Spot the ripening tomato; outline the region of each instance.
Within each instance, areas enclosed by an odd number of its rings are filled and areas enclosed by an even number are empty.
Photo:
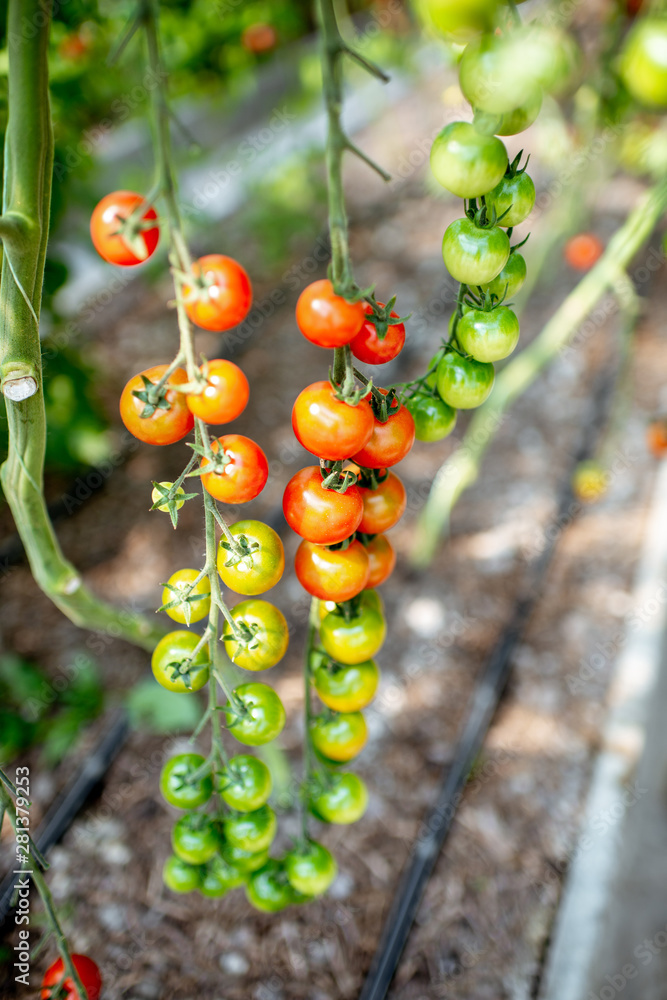
[[[457,339],[462,349],[476,360],[482,362],[494,362],[508,357],[515,349],[519,339],[519,322],[515,313],[507,307],[500,305],[490,310],[478,309],[471,309],[460,318],[457,328]]]
[[[339,543],[354,534],[361,520],[363,509],[361,494],[356,486],[350,486],[342,493],[324,487],[321,470],[317,465],[301,469],[288,483],[283,496],[283,510],[285,518],[292,529],[303,538],[319,545],[331,545]]]
[[[322,845],[314,841],[309,841],[306,845],[296,847],[286,854],[284,861],[287,877],[293,889],[297,892],[309,898],[323,894],[330,886],[337,874],[337,864],[330,852]]]
[[[377,365],[391,361],[400,353],[404,346],[406,334],[404,323],[389,324],[384,338],[380,340],[375,324],[366,319],[360,331],[350,343],[352,354],[359,360],[367,364]],[[363,308],[368,316],[372,313],[372,307],[367,302]],[[395,319],[399,318],[398,314],[392,311],[390,316]],[[378,302],[379,307],[384,307],[384,303]]]
[[[153,489],[151,493],[151,498],[153,505],[165,495],[158,487],[162,487],[163,490],[170,491],[174,484],[170,481],[160,481]],[[180,485],[176,491],[174,498],[174,504],[177,511],[183,507],[185,500],[179,498],[185,495],[185,491]],[[156,509],[165,512],[169,512],[169,501],[158,505]]]
[[[179,367],[171,374],[154,403],[149,401],[148,394],[152,386],[158,384],[168,369],[169,365],[158,365],[138,373],[126,383],[120,398],[120,415],[125,426],[130,433],[143,442],[156,445],[167,445],[179,441],[193,429],[195,419],[187,406],[185,396],[170,387],[187,383],[187,372]]]
[[[196,633],[185,630],[175,630],[162,637],[153,651],[151,662],[152,670],[157,681],[168,690],[179,692],[193,692],[199,690],[207,683],[209,676],[209,653],[205,644],[192,660],[192,655],[201,638]]]
[[[432,442],[441,440],[450,434],[456,425],[457,411],[451,407],[437,396],[424,392],[417,392],[405,402],[412,415],[415,423],[415,437],[421,441]]]
[[[367,534],[376,534],[385,532],[395,525],[400,519],[405,511],[407,504],[407,495],[402,482],[393,472],[389,472],[387,478],[383,480],[375,490],[363,487],[359,487],[362,496],[363,508],[362,518],[358,528],[360,532]]]
[[[586,503],[593,503],[606,493],[609,483],[609,475],[601,464],[594,460],[580,462],[575,471],[572,482],[572,488],[575,495],[578,499]]]
[[[214,498],[227,503],[243,503],[254,499],[264,489],[268,476],[268,462],[262,449],[252,440],[242,435],[228,434],[211,441],[211,448],[214,454],[222,453],[221,467],[201,476],[203,486]],[[201,457],[201,468],[206,467],[209,463],[209,458]]]
[[[163,868],[163,882],[171,891],[179,893],[187,893],[199,888],[200,884],[201,871],[199,866],[192,865],[184,861],[173,853],[166,861]]]
[[[413,446],[415,435],[414,421],[411,414],[407,408],[401,404],[398,410],[384,422],[375,417],[373,433],[367,444],[353,456],[353,461],[360,466],[373,469],[384,468],[397,464],[405,457]],[[387,390],[381,390],[385,395]]]
[[[569,239],[566,243],[564,249],[564,257],[567,263],[576,270],[585,271],[589,270],[601,256],[604,250],[604,245],[599,238],[590,233],[581,233]]]
[[[199,890],[202,895],[208,898],[219,898],[223,896],[229,891],[246,883],[246,874],[237,867],[230,864],[219,855],[214,855],[200,872],[200,879]]]
[[[396,553],[389,539],[383,534],[377,534],[369,541],[364,544],[369,558],[369,575],[366,587],[375,588],[384,582],[392,573],[396,563]]]
[[[184,861],[190,864],[197,865],[203,864],[215,855],[219,846],[219,835],[212,821],[205,813],[188,813],[178,819],[172,830],[172,846],[175,854]]]
[[[306,591],[319,599],[340,602],[347,601],[362,591],[367,584],[369,573],[369,557],[363,545],[357,540],[352,541],[347,548],[334,550],[303,540],[300,545],[295,556],[295,570],[297,578]]]
[[[63,961],[60,957],[49,966],[42,980],[41,1000],[51,1000],[56,997],[60,1000],[81,1000],[80,995],[72,980],[66,973]],[[85,954],[72,953],[71,958],[89,1000],[98,1000],[102,986],[102,978],[97,964]]]
[[[371,608],[384,615],[384,605],[380,594],[374,589],[364,589],[360,596],[360,602],[362,606]],[[335,611],[337,606],[335,601],[329,600],[320,600],[318,603],[318,613],[320,622],[330,612]]]
[[[267,913],[273,913],[281,911],[289,905],[297,901],[297,897],[287,878],[283,865],[278,860],[270,858],[265,865],[250,876],[246,888],[246,893],[248,901],[254,908]]]
[[[239,849],[253,853],[266,850],[274,840],[277,828],[277,821],[275,812],[269,805],[265,804],[256,810],[244,812],[227,814],[223,823],[224,833],[227,843]]]
[[[517,226],[527,218],[534,206],[536,193],[534,184],[531,178],[524,169],[513,176],[507,175],[501,179],[498,185],[485,195],[485,201],[489,210],[495,209],[500,226],[507,228]]]
[[[256,757],[244,753],[231,758],[222,772],[216,775],[216,786],[222,798],[231,808],[240,812],[250,812],[258,809],[267,802],[272,788],[271,774],[266,764]]]
[[[501,140],[478,132],[471,123],[453,122],[446,126],[435,139],[430,154],[430,166],[435,179],[449,191],[459,197],[468,199],[480,197],[495,187],[504,176],[508,161],[506,149]]]
[[[507,262],[498,275],[490,282],[481,284],[482,290],[487,291],[496,296],[498,300],[503,299],[510,300],[521,288],[525,280],[527,272],[525,260],[522,255],[517,252],[512,252],[509,257]]]
[[[238,417],[246,407],[249,397],[249,385],[246,376],[238,366],[228,360],[216,359],[205,363],[199,368],[207,383],[200,394],[188,394],[186,398],[187,406],[194,416],[198,417],[208,424],[218,424],[230,422]]]
[[[652,454],[657,458],[663,458],[667,453],[667,420],[663,419],[658,419],[651,422],[647,428],[647,445]]]
[[[160,791],[167,802],[177,808],[184,809],[193,809],[204,804],[210,799],[213,789],[213,784],[210,772],[195,779],[196,772],[201,770],[205,762],[205,758],[199,754],[193,753],[177,754],[168,760],[161,771],[160,780]]]
[[[664,18],[646,17],[638,22],[631,30],[625,41],[620,63],[620,71],[623,81],[631,95],[639,102],[651,108],[664,108],[667,104],[667,23]]]
[[[144,202],[142,196],[136,193],[127,191],[117,191],[106,196],[96,205],[91,217],[90,228],[93,245],[102,258],[113,264],[123,266],[132,266],[147,260],[155,251],[159,238],[159,228],[157,224],[157,215],[153,207],[148,207],[135,219],[133,214]]]
[[[274,48],[277,42],[277,34],[275,28],[270,24],[262,22],[256,22],[245,28],[241,36],[241,44],[248,51],[254,54],[262,54],[269,51]]]
[[[332,461],[347,459],[366,444],[372,435],[374,426],[373,412],[368,401],[364,398],[354,407],[336,398],[331,384],[327,381],[319,381],[308,386],[297,396],[292,413],[292,425],[295,435],[304,448],[320,458]]]
[[[366,722],[361,712],[335,714],[329,717],[323,715],[316,718],[312,724],[311,733],[312,742],[316,751],[328,760],[339,762],[348,762],[359,754],[367,742],[368,734]]]
[[[373,699],[376,693],[380,677],[378,667],[372,659],[355,665],[342,665],[326,661],[317,666],[313,672],[313,683],[321,701],[332,710],[343,713],[356,712],[366,707]]]
[[[226,707],[227,724],[232,734],[240,743],[250,746],[262,745],[274,739],[284,728],[286,716],[284,707],[278,695],[266,684],[254,682],[239,685],[233,692],[235,701],[241,706]]]
[[[296,308],[296,321],[302,334],[312,343],[325,348],[336,348],[349,343],[359,332],[365,319],[364,305],[361,301],[351,303],[335,294],[332,283],[326,278],[312,283],[305,288],[299,297]]]
[[[198,259],[192,266],[192,283],[184,283],[182,290],[187,315],[193,323],[204,329],[215,332],[223,332],[236,326],[246,318],[252,303],[252,287],[248,274],[238,262],[227,256],[220,254],[209,254]]]
[[[472,358],[467,358],[453,352],[448,352],[439,363],[437,373],[437,390],[442,399],[451,406],[457,409],[468,409],[480,406],[489,396],[493,387],[495,376],[493,364],[476,361]]]
[[[188,624],[199,621],[207,616],[210,610],[210,582],[206,575],[193,585],[194,581],[200,576],[199,572],[194,569],[181,569],[172,574],[162,592],[162,604],[165,605],[175,601],[180,601],[176,606],[166,609],[166,614],[175,621],[181,624]]]
[[[444,263],[454,279],[462,283],[475,286],[490,282],[500,273],[507,263],[510,253],[510,244],[506,233],[498,226],[480,227],[473,221],[465,217],[456,220],[450,224],[444,234],[442,249]]]
[[[229,543],[224,535],[220,539],[218,548],[217,563],[218,572],[225,585],[237,593],[249,596],[255,596],[265,592],[277,584],[282,576],[285,564],[284,549],[281,539],[272,528],[260,521],[247,519],[236,522],[228,529],[237,542],[243,555],[238,556],[233,553]]]
[[[365,812],[368,802],[368,793],[365,783],[356,774],[349,772],[342,772],[337,774],[327,775],[327,784],[322,787],[316,787],[311,794],[310,805],[311,810],[315,816],[325,822],[337,824],[348,824],[358,821]]]
[[[336,611],[328,613],[321,622],[320,635],[322,646],[332,659],[343,664],[358,664],[373,658],[383,644],[386,633],[386,625],[382,612],[362,602],[357,614],[347,621],[344,616]]]
[[[226,638],[224,642],[226,652],[233,663],[245,669],[255,671],[268,669],[276,664],[284,656],[288,646],[289,638],[288,625],[281,611],[271,603],[260,599],[249,599],[234,606],[231,610],[231,614],[240,633],[240,638]],[[231,626],[227,625],[226,634],[231,636]]]

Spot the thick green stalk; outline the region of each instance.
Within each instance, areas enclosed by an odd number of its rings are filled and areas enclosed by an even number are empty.
[[[49,221],[53,158],[53,140],[48,82],[47,50],[49,27],[44,0],[9,0],[8,15],[9,89],[2,216],[0,230],[4,248],[0,284],[0,373],[2,390],[5,396],[9,434],[8,456],[0,471],[0,480],[36,581],[45,594],[79,627],[105,631],[151,650],[162,634],[161,628],[140,616],[116,609],[94,597],[84,586],[76,569],[64,558],[48,516],[43,491],[43,474],[46,432],[39,333],[38,328]],[[26,33],[25,24],[40,26]]]
[[[492,395],[476,412],[460,445],[438,470],[424,509],[418,521],[412,560],[416,566],[427,566],[434,556],[440,536],[447,528],[452,509],[464,491],[476,481],[483,456],[505,418],[506,411],[567,344],[607,289],[619,281],[623,286],[627,279],[624,270],[642,244],[650,235],[658,220],[667,207],[667,181],[662,181],[643,196],[640,202],[611,240],[605,252],[598,262],[560,306],[535,340],[511,362],[506,366],[497,378]]]

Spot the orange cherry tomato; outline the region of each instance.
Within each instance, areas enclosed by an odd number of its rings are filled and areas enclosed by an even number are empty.
[[[205,376],[207,384],[201,393],[186,396],[187,405],[191,412],[208,424],[218,424],[230,422],[238,417],[246,407],[249,397],[249,383],[243,371],[234,363],[224,359],[216,359],[205,363],[200,368],[201,373]]]
[[[134,210],[145,201],[141,195],[128,191],[116,191],[104,197],[96,206],[91,216],[90,229],[93,245],[102,258],[111,263],[122,266],[131,266],[141,263],[150,257],[155,250],[159,239],[159,228],[157,224],[153,226],[146,224],[158,219],[153,207],[148,207],[134,223],[127,224]]]
[[[187,315],[194,324],[209,331],[222,332],[232,328],[243,321],[249,312],[252,302],[252,288],[248,274],[238,262],[227,256],[220,254],[210,254],[202,257],[193,264],[193,284],[183,283],[183,294]]]
[[[374,428],[373,433],[367,444],[351,458],[357,465],[372,469],[383,468],[395,465],[405,457],[413,446],[415,435],[415,425],[411,412],[403,405],[383,423],[374,417]],[[387,391],[381,390],[385,395]]]
[[[336,398],[331,384],[327,381],[319,381],[308,386],[297,396],[292,413],[292,425],[295,435],[304,448],[321,458],[333,461],[346,459],[370,441],[374,426],[373,412],[368,401],[364,398],[354,407]]]
[[[222,452],[226,463],[221,471],[212,471],[201,476],[204,488],[215,498],[226,503],[241,503],[250,501],[260,494],[268,478],[268,462],[262,449],[252,440],[242,435],[228,433],[210,442],[213,453]],[[203,457],[201,461],[202,469],[210,464],[207,458]]]
[[[288,483],[283,496],[283,509],[286,520],[292,529],[304,539],[322,545],[332,545],[343,541],[355,532],[362,517],[363,505],[359,489],[354,485],[347,488],[344,494],[324,487],[321,470],[317,465],[301,469]]]
[[[369,558],[365,549],[358,540],[354,540],[346,549],[331,549],[303,540],[300,545],[295,556],[295,571],[300,583],[308,593],[322,600],[330,600],[339,603],[351,599],[365,588],[369,573]]]
[[[361,330],[351,342],[350,347],[353,355],[362,362],[375,365],[385,363],[394,359],[402,351],[405,341],[406,333],[404,324],[400,323],[388,326],[384,339],[379,339],[375,325],[367,319],[363,324]],[[369,304],[365,304],[364,309],[367,315],[372,313],[372,308]],[[394,318],[399,318],[397,313],[392,311],[390,315]],[[377,303],[383,308],[384,303]]]
[[[400,520],[407,506],[407,498],[405,489],[402,482],[393,472],[389,472],[388,477],[374,490],[363,487],[359,487],[362,496],[363,508],[363,514],[358,530],[366,534],[380,534],[390,529]]]
[[[332,284],[327,278],[315,282],[306,287],[297,301],[296,312],[297,325],[304,336],[312,343],[325,348],[333,348],[342,346],[348,343],[358,334],[365,319],[363,302],[350,303],[334,293]]]
[[[120,400],[120,416],[127,430],[143,442],[156,445],[168,445],[180,440],[191,431],[194,425],[194,418],[187,406],[185,396],[169,387],[187,382],[187,372],[179,367],[170,375],[160,397],[154,407],[146,398],[147,391],[144,378],[154,385],[158,383],[168,369],[169,365],[158,365],[139,373],[129,380],[122,392]]]
[[[365,544],[369,559],[370,570],[367,584],[367,588],[375,588],[384,582],[391,575],[396,563],[396,553],[388,538],[383,534],[378,534]]]
[[[647,444],[649,449],[654,456],[658,458],[664,457],[667,453],[667,419],[658,419],[649,424],[647,428]]]
[[[604,251],[604,245],[598,237],[589,233],[583,233],[570,238],[566,243],[564,249],[564,256],[567,263],[575,270],[586,271],[593,267]]]
[[[269,51],[274,48],[277,42],[277,34],[275,28],[270,24],[261,22],[257,22],[248,26],[243,32],[241,38],[241,44],[248,51],[254,54],[261,54]]]

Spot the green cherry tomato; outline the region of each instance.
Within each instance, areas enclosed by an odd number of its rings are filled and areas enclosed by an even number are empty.
[[[272,913],[278,912],[296,901],[295,893],[287,878],[286,872],[280,862],[274,859],[270,859],[265,865],[251,875],[246,886],[246,893],[249,903],[255,908],[263,912]]]
[[[336,661],[343,664],[358,664],[370,659],[376,654],[382,645],[386,634],[386,625],[382,612],[362,601],[358,613],[348,621],[336,611],[330,612],[323,618],[320,628],[320,638],[325,651]]]
[[[519,337],[519,321],[514,312],[507,307],[500,305],[489,311],[474,309],[465,314],[459,321],[457,328],[457,339],[463,350],[478,362],[494,362],[505,358],[511,354],[517,345]]]
[[[474,109],[498,115],[513,111],[533,95],[537,87],[536,81],[531,85],[525,82],[523,74],[512,59],[513,48],[504,36],[500,37],[493,34],[488,34],[470,42],[463,53],[459,65],[459,84],[462,92]]]
[[[199,888],[201,872],[199,868],[184,861],[174,853],[166,860],[163,870],[163,881],[170,890],[180,893],[187,893]]]
[[[483,228],[477,226],[474,221],[465,217],[456,220],[450,224],[444,234],[442,249],[444,263],[455,280],[473,286],[480,285],[490,281],[497,276],[506,264],[510,254],[510,244],[506,233],[498,226]]]
[[[160,776],[160,790],[166,801],[177,808],[184,809],[193,809],[204,804],[210,799],[213,789],[213,783],[210,773],[193,780],[192,776],[206,763],[204,757],[194,753],[176,755],[166,762]]]
[[[196,633],[185,630],[177,630],[167,634],[159,641],[152,654],[151,665],[156,680],[168,690],[179,692],[193,692],[199,690],[207,683],[209,676],[209,659],[207,646],[202,647],[196,655],[194,660],[190,661],[191,655],[201,639]]]
[[[285,869],[289,883],[297,892],[309,897],[319,896],[325,893],[337,875],[337,864],[331,853],[321,843],[310,841],[303,848],[289,851],[284,860]]]
[[[224,584],[236,593],[253,596],[264,593],[277,584],[282,576],[285,564],[284,549],[280,538],[272,528],[262,522],[255,520],[241,520],[230,526],[230,532],[238,541],[241,551],[245,554],[240,558],[231,552],[230,544],[223,535],[220,541],[217,558],[217,566],[219,574]]]
[[[518,225],[526,219],[534,207],[535,199],[535,189],[533,181],[525,170],[512,176],[506,176],[484,197],[488,210],[494,208],[500,224],[504,227],[513,227]]]
[[[492,364],[479,362],[471,358],[465,358],[453,352],[448,352],[438,365],[437,382],[437,390],[443,400],[457,409],[470,409],[481,405],[488,397],[493,387],[495,375]]]
[[[415,435],[418,440],[428,442],[438,441],[448,436],[456,426],[457,412],[440,398],[426,393],[418,392],[405,402],[412,415],[415,425]],[[435,382],[436,378],[435,373],[427,380]]]
[[[465,42],[480,32],[492,29],[496,7],[496,0],[417,0],[417,9],[421,18],[436,31],[448,39],[460,43]]]
[[[224,801],[232,808],[240,812],[248,812],[259,809],[268,800],[272,787],[272,781],[270,771],[264,762],[251,755],[237,755],[229,760],[228,766],[216,777],[216,785]]]
[[[636,24],[626,38],[620,61],[620,71],[622,79],[631,95],[639,102],[650,107],[659,108],[667,106],[667,20],[647,17]]]
[[[368,802],[368,793],[365,783],[355,774],[348,771],[331,776],[331,783],[324,787],[317,788],[312,794],[310,801],[311,810],[315,816],[325,822],[337,824],[348,824],[358,821],[365,812]]]
[[[312,725],[311,734],[313,745],[318,753],[327,760],[338,762],[346,762],[357,756],[366,744],[368,736],[367,726],[363,714],[359,712],[336,714],[329,717],[323,715],[316,718]]]
[[[508,160],[506,148],[500,139],[479,133],[471,123],[453,122],[446,126],[435,139],[430,154],[430,166],[436,180],[450,192],[462,198],[475,198],[485,194],[497,185],[504,175]]]
[[[247,875],[239,869],[229,864],[221,857],[216,854],[207,864],[202,873],[199,888],[200,893],[209,898],[218,898],[224,895],[229,891],[245,883]]]
[[[233,735],[240,743],[250,746],[259,746],[271,741],[281,732],[285,724],[285,709],[278,695],[267,684],[253,682],[237,686],[234,692],[235,700],[241,703],[238,715],[226,708],[227,723]]]
[[[268,849],[258,852],[249,852],[233,846],[227,843],[223,843],[220,852],[222,858],[227,864],[243,873],[253,872],[263,867],[267,862],[269,858]]]
[[[521,254],[513,252],[502,270],[492,281],[481,285],[483,291],[488,291],[499,300],[504,299],[510,300],[521,288],[525,280],[527,271],[525,260]]]
[[[375,661],[369,660],[359,664],[343,666],[326,661],[317,666],[313,672],[313,682],[318,695],[325,705],[337,712],[355,712],[367,706],[372,700],[376,692],[380,675]]]
[[[188,813],[177,821],[172,830],[172,846],[176,855],[190,864],[197,865],[203,864],[211,858],[217,852],[219,844],[219,835],[211,820],[206,815],[195,813]]]
[[[188,624],[199,621],[207,616],[210,610],[210,583],[208,577],[204,577],[195,584],[194,583],[200,573],[194,569],[181,569],[172,574],[162,592],[162,604],[166,605],[175,601],[180,602],[174,607],[166,609],[166,614],[175,621],[181,624]]]
[[[224,821],[224,831],[226,842],[232,846],[248,852],[255,853],[268,849],[275,837],[277,826],[276,816],[271,806],[265,805],[255,811],[228,815]]]
[[[227,654],[235,664],[245,669],[254,671],[265,670],[275,665],[284,655],[288,647],[289,637],[288,625],[281,611],[271,603],[258,599],[251,599],[239,603],[231,609],[232,616],[243,635],[242,639],[227,638],[224,643]],[[228,625],[227,636],[231,632]]]
[[[526,102],[513,110],[505,113],[500,118],[500,122],[494,130],[496,135],[505,136],[519,134],[529,127],[536,120],[542,105],[542,94],[540,90],[536,89]]]

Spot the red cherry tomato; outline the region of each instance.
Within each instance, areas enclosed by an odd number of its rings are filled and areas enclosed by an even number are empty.
[[[96,206],[92,214],[90,224],[91,239],[95,248],[102,258],[113,264],[124,266],[132,266],[147,260],[155,251],[159,238],[159,225],[150,226],[145,224],[157,219],[157,213],[149,206],[135,222],[127,223],[136,208],[145,200],[137,193],[126,191],[118,191],[105,196]]]
[[[415,425],[411,412],[402,404],[399,409],[383,423],[375,418],[373,434],[367,444],[353,456],[352,460],[358,465],[373,469],[384,468],[395,465],[405,457],[413,446],[415,435]],[[387,391],[381,390],[385,395]]]
[[[656,419],[647,427],[647,445],[652,454],[657,458],[663,458],[667,453],[667,419]]]
[[[200,370],[205,377],[207,384],[201,393],[186,396],[188,410],[208,424],[218,424],[230,422],[238,417],[246,407],[249,397],[249,385],[246,376],[238,366],[228,360],[216,359],[201,365]]]
[[[295,532],[308,541],[323,545],[338,544],[355,532],[362,517],[363,505],[359,489],[353,484],[343,494],[324,487],[319,466],[311,466],[301,470],[288,482],[283,499],[283,509],[286,520]]]
[[[375,325],[366,319],[360,331],[350,343],[352,354],[359,360],[365,363],[375,365],[385,363],[392,360],[400,353],[404,346],[406,333],[404,323],[389,325],[384,339],[379,339]],[[364,309],[366,314],[372,313],[372,308],[369,304],[365,304]],[[390,317],[399,318],[398,314],[392,311]],[[382,308],[385,303],[378,303]]]
[[[372,534],[377,534],[385,532],[395,525],[401,518],[406,508],[407,500],[406,492],[402,482],[394,473],[390,472],[388,476],[375,490],[359,487],[361,493],[364,510],[358,529],[361,533]]]
[[[81,1000],[80,994],[76,988],[72,979],[66,975],[62,958],[58,958],[47,970],[42,981],[41,1000],[50,1000],[58,996],[59,1000]],[[99,968],[94,961],[85,955],[72,953],[72,960],[82,984],[88,995],[88,1000],[99,1000],[102,984],[102,980]]]
[[[346,459],[370,441],[374,426],[373,412],[368,401],[363,398],[356,407],[337,399],[329,381],[319,381],[308,386],[297,396],[292,413],[292,425],[295,435],[304,448],[321,458],[333,461]]]
[[[254,499],[263,489],[268,477],[268,462],[262,449],[252,440],[242,435],[228,434],[211,441],[211,448],[214,453],[222,452],[226,461],[223,469],[206,473],[201,476],[203,487],[216,499],[228,503],[242,503]],[[201,466],[205,467],[210,464],[208,458],[202,457]]]
[[[342,346],[348,343],[359,333],[365,317],[363,302],[350,303],[334,293],[333,286],[327,278],[315,282],[306,287],[297,301],[296,312],[297,325],[304,336],[312,343],[325,348],[333,348]]]
[[[329,600],[339,603],[351,599],[365,588],[369,573],[369,558],[365,548],[355,539],[347,548],[334,550],[306,541],[302,541],[295,556],[295,571],[300,583],[308,593],[322,600]]]
[[[182,286],[187,315],[193,323],[204,329],[216,332],[223,332],[241,323],[249,312],[252,302],[252,288],[248,274],[238,262],[222,254],[210,254],[202,257],[192,265],[193,284],[186,283]]]
[[[391,575],[396,563],[396,553],[391,543],[384,534],[378,534],[365,544],[366,551],[369,557],[369,563],[370,569],[368,581],[366,585],[369,588],[375,588],[385,581]]]
[[[123,390],[120,400],[120,414],[125,426],[135,437],[144,442],[156,445],[165,445],[177,442],[190,432],[194,425],[194,417],[188,408],[184,394],[180,393],[168,387],[187,383],[187,372],[179,367],[170,375],[157,405],[153,406],[146,398],[147,391],[144,378],[154,385],[158,383],[168,369],[168,365],[158,365],[141,372],[130,379]]]
[[[573,237],[566,242],[564,249],[564,256],[567,263],[576,270],[587,271],[597,262],[604,250],[604,245],[596,235],[588,233],[582,233]]]
[[[261,54],[269,51],[274,48],[277,42],[277,34],[275,29],[272,25],[262,22],[258,22],[248,26],[243,32],[241,38],[241,44],[248,51],[254,54]]]

